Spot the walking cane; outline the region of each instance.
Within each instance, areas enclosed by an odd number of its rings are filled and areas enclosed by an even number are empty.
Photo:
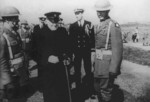
[[[69,101],[72,102],[71,92],[70,88],[70,84],[69,80],[68,69],[67,71],[68,67],[67,69],[67,64],[64,60],[64,63],[66,74],[68,87],[69,95]]]

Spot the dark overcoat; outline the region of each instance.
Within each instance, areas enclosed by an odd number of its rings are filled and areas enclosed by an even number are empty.
[[[46,25],[46,27],[42,29],[41,34],[43,34],[39,37],[41,37],[40,41],[41,45],[40,52],[41,50],[41,58],[40,62],[43,69],[42,77],[43,83],[43,88],[44,102],[63,102],[67,102],[69,101],[68,90],[66,75],[65,68],[63,64],[64,55],[66,55],[67,51],[67,43],[68,45],[67,38],[67,32],[65,28],[59,28],[54,31],[50,30]],[[48,62],[48,57],[52,55],[55,56],[57,56],[59,60],[59,62],[55,64]]]

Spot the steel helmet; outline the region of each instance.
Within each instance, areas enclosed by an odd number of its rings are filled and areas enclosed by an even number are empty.
[[[112,7],[109,1],[107,0],[98,0],[95,5],[95,9],[98,11],[106,11],[111,9]]]
[[[10,6],[8,7],[6,7],[1,10],[1,16],[4,17],[18,16],[20,15],[20,13],[18,9],[14,7]]]

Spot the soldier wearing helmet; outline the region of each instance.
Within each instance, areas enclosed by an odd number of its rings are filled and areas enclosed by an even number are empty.
[[[15,95],[20,95],[19,90],[20,92],[20,87],[24,87],[27,84],[28,76],[27,70],[24,67],[24,54],[22,48],[22,42],[20,37],[18,33],[17,32],[19,26],[18,25],[19,19],[19,15],[20,13],[17,8],[13,7],[5,7],[5,8],[1,10],[1,15],[4,22],[3,34],[0,37],[0,82],[1,85],[0,90],[3,91],[5,94],[6,98],[12,98]],[[13,90],[11,94],[9,90]],[[4,92],[4,90],[8,90],[6,91]],[[8,96],[12,96],[12,97],[8,97]]]
[[[22,42],[22,47],[25,53],[25,65],[28,70],[29,65],[29,61],[31,49],[30,50],[31,46],[31,33],[30,28],[28,24],[27,20],[21,20],[20,23],[21,24],[19,29],[18,32],[21,38]]]
[[[122,44],[122,37],[121,30],[119,24],[110,18],[109,13],[112,6],[110,4],[108,0],[98,0],[95,5],[95,8],[97,12],[97,15],[100,20],[99,24],[95,26],[95,63],[94,78],[95,76],[94,84],[95,88],[98,93],[99,101],[102,102],[112,102],[112,93],[114,85],[114,81],[116,77],[120,74],[120,68],[122,60],[123,45]]]

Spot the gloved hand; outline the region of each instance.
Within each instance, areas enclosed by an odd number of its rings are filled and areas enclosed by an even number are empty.
[[[114,82],[117,77],[117,74],[115,73],[109,72],[109,87],[113,88],[112,87],[114,86]]]
[[[66,66],[70,65],[71,61],[71,60],[68,56],[68,58],[64,60],[64,65],[68,65]]]
[[[109,72],[109,76],[112,80],[113,79],[117,78],[117,74],[115,73]]]
[[[59,62],[59,58],[56,56],[52,55],[48,57],[48,62],[51,63],[55,64]]]

